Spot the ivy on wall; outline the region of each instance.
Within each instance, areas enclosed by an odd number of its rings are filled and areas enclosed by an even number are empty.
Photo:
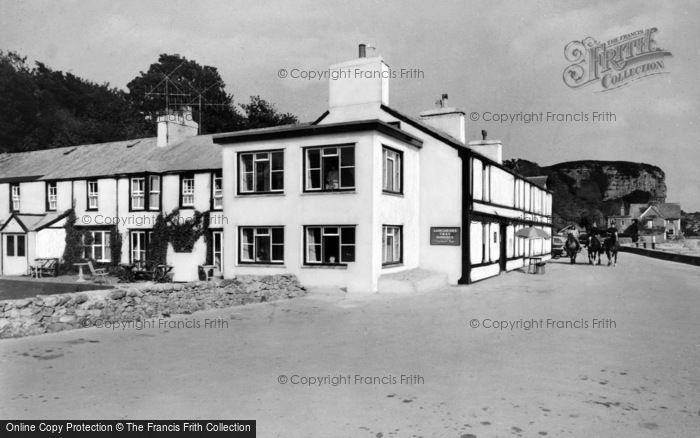
[[[195,211],[192,217],[186,218],[181,218],[179,209],[174,209],[173,211],[164,216],[160,213],[156,219],[149,242],[147,258],[152,261],[158,264],[165,264],[167,260],[167,251],[168,243],[173,244],[173,249],[177,252],[191,252],[199,238],[204,236],[208,246],[209,245],[206,233],[209,223],[210,212],[203,212]]]
[[[117,225],[110,226],[110,242],[109,242],[111,254],[111,259],[110,266],[114,267],[118,266],[121,260],[122,252],[122,235],[119,233]]]
[[[78,263],[83,261],[82,257],[83,249],[82,243],[83,233],[78,229],[75,226],[77,219],[74,210],[71,209],[67,211],[68,215],[64,226],[65,232],[65,246],[63,256],[63,271],[70,271],[75,270],[74,263]]]

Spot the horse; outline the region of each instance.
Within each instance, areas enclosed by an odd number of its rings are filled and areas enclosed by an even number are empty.
[[[603,245],[598,235],[592,235],[589,240],[588,251],[588,256],[589,264],[593,265],[597,258],[597,265],[601,265],[601,258],[603,251],[604,253]]]
[[[572,236],[574,235],[569,234],[565,243],[564,248],[567,254],[571,261],[571,264],[575,264],[576,260],[576,256],[580,249],[580,245],[578,241]]]
[[[617,262],[617,256],[619,248],[619,244],[617,240],[614,236],[612,236],[605,239],[603,244],[604,250],[608,260],[608,266],[612,265],[615,266]]]

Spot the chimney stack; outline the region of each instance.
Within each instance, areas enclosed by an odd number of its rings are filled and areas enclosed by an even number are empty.
[[[167,113],[157,118],[157,147],[165,147],[172,144],[180,142],[186,138],[198,135],[199,125],[193,119],[193,114],[190,106],[184,106],[179,110],[168,109]]]
[[[359,58],[365,58],[366,56],[366,44],[359,44]]]
[[[460,109],[448,107],[448,94],[443,93],[437,102],[436,100],[437,108],[420,113],[420,119],[429,125],[453,137],[463,143],[466,141],[465,120],[465,113]]]

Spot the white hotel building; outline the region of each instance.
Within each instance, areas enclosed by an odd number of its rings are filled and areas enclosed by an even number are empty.
[[[144,257],[155,215],[177,208],[213,212],[209,246],[197,245],[194,256],[202,265],[206,259],[219,260],[223,275],[294,273],[306,285],[338,285],[352,292],[376,292],[381,276],[419,268],[444,274],[451,284],[470,283],[524,266],[524,256],[537,255],[548,258],[551,246],[548,238],[530,242],[514,236],[523,227],[536,226],[551,234],[552,196],[540,179],[526,179],[502,167],[501,142],[490,140],[466,142],[464,112],[444,106],[421,114],[419,118],[411,118],[389,107],[389,78],[374,73],[389,71],[382,58],[360,58],[332,66],[332,70],[353,72],[329,81],[329,109],[313,123],[210,135],[196,136],[196,125],[184,119],[160,121],[157,138],[0,155],[0,227],[3,275],[24,274],[34,257],[62,257],[64,212],[74,204],[77,216],[96,238],[87,256],[100,261],[109,261],[107,228],[96,217],[134,217],[134,221],[117,226],[123,239],[121,261],[127,263]],[[152,221],[137,226],[137,217],[153,216]]]
[[[380,276],[418,268],[445,273],[450,283],[469,283],[522,267],[526,255],[550,255],[551,241],[545,238],[530,242],[514,236],[518,229],[532,225],[551,233],[552,192],[502,167],[501,142],[484,140],[466,143],[464,112],[444,107],[423,113],[416,120],[389,107],[389,83],[388,68],[381,58],[360,58],[330,67],[340,79],[329,81],[329,108],[315,123],[214,135],[214,142],[223,146],[223,170],[224,214],[229,223],[224,229],[225,278],[243,274],[295,273],[304,285],[343,285],[351,291],[377,291]]]

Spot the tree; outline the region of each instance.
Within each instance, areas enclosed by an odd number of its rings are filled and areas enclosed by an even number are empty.
[[[9,152],[42,149],[71,145],[96,143],[123,140],[148,136],[153,130],[139,114],[132,110],[124,92],[105,84],[99,85],[71,74],[53,70],[39,61],[33,69],[27,66],[26,59],[14,52],[0,52],[0,106],[4,109],[0,114],[0,152]]]
[[[297,117],[289,113],[282,114],[278,113],[274,105],[263,99],[258,96],[251,96],[249,104],[239,104],[245,113],[245,128],[250,129],[289,124],[293,124],[298,123]]]
[[[225,85],[216,67],[201,65],[177,54],[161,54],[156,63],[150,65],[149,69],[130,81],[127,85],[129,92],[128,98],[133,108],[145,118],[155,121],[158,116],[169,110],[178,110],[185,106],[189,106],[193,109],[194,121],[200,122],[200,133],[214,133],[241,129],[242,117],[236,110],[233,104],[233,96],[225,92]]]

